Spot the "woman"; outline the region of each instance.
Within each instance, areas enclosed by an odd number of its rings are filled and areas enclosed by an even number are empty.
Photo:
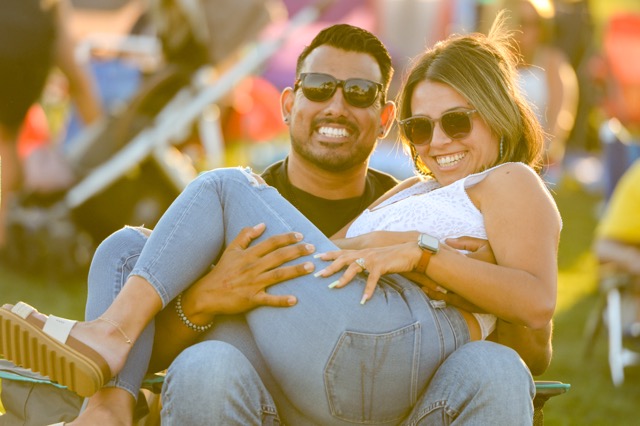
[[[515,63],[499,18],[489,37],[478,35],[453,37],[439,44],[416,61],[399,96],[402,136],[424,175],[407,180],[364,213],[334,245],[275,192],[250,173],[232,168],[209,172],[192,182],[165,214],[147,242],[125,287],[98,321],[76,324],[67,345],[50,343],[39,328],[38,320],[25,305],[0,310],[3,331],[2,352],[9,358],[46,372],[80,393],[89,395],[120,370],[133,343],[153,316],[206,270],[227,243],[244,227],[262,221],[267,224],[263,237],[296,229],[323,254],[312,259],[320,272],[271,287],[272,294],[297,294],[297,305],[286,310],[256,309],[246,316],[260,351],[287,397],[316,424],[350,424],[356,422],[397,423],[412,405],[438,366],[450,353],[468,341],[481,339],[490,331],[494,318],[479,317],[429,301],[418,287],[395,273],[419,269],[444,287],[458,293],[495,316],[535,328],[549,323],[555,305],[557,248],[561,223],[555,204],[535,171],[542,146],[542,132],[532,112],[514,87]],[[489,238],[499,265],[491,265],[471,259],[438,242],[460,234]],[[45,352],[75,363],[85,370],[66,377],[25,357],[32,352],[10,343],[27,335],[34,338]],[[415,240],[419,232],[429,234],[420,239],[423,249]],[[333,274],[347,267],[337,280]]]

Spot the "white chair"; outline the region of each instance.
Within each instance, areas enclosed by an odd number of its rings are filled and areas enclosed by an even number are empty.
[[[624,368],[633,365],[640,365],[640,344],[634,349],[626,340],[624,335],[625,328],[636,319],[636,299],[637,295],[631,294],[634,286],[639,285],[640,277],[630,275],[616,269],[614,265],[604,263],[600,268],[600,281],[599,285],[600,299],[587,324],[586,331],[587,342],[586,346],[587,356],[591,353],[595,340],[603,326],[607,328],[608,350],[608,360],[612,381],[615,387],[622,385],[624,381]]]

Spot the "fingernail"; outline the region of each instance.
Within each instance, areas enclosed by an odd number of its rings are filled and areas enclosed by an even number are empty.
[[[291,306],[295,305],[297,302],[296,298],[294,297],[290,297],[287,299],[287,303]]]
[[[315,246],[312,244],[306,244],[305,247],[308,252],[313,252],[315,250]]]
[[[297,241],[301,241],[303,239],[303,235],[300,233],[296,232],[295,234],[294,232],[294,237],[295,237]]]
[[[336,287],[339,283],[339,280],[335,281],[328,285],[328,288],[332,289]]]
[[[360,302],[361,305],[364,305],[367,301],[368,300],[367,295],[363,295],[363,296]]]
[[[446,289],[439,286],[436,286],[436,290],[442,293],[446,294],[448,293],[448,289],[447,291]]]
[[[258,230],[264,226],[266,225],[263,223],[261,223],[256,225],[252,228],[255,230]]]
[[[319,253],[317,254],[316,254],[312,257],[315,258],[320,258],[325,254],[323,253]]]
[[[315,267],[315,265],[314,264],[310,262],[305,262],[303,266],[306,271],[309,272],[313,271]]]
[[[325,269],[323,269],[319,271],[314,274],[314,278],[315,276],[316,278],[322,276],[323,272],[324,274]]]

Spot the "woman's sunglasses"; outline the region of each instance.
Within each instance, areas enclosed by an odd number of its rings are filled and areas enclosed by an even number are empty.
[[[472,130],[472,120],[471,115],[477,112],[477,110],[464,110],[462,111],[454,111],[446,113],[438,119],[432,119],[422,116],[416,116],[400,121],[399,125],[406,138],[415,146],[419,146],[431,143],[435,126],[438,121],[442,130],[446,135],[452,139],[461,139],[469,135]]]
[[[338,87],[342,88],[344,99],[351,105],[360,108],[366,108],[372,105],[376,100],[383,87],[382,84],[365,79],[353,78],[345,80],[339,80],[330,75],[321,73],[301,73],[299,78],[294,85],[294,91],[300,87],[305,97],[310,100],[316,102],[322,102],[332,98]]]

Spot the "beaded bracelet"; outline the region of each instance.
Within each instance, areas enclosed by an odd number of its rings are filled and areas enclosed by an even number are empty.
[[[191,322],[184,313],[183,311],[181,302],[182,298],[182,292],[176,297],[175,308],[177,314],[182,321],[184,325],[185,325],[192,330],[198,332],[203,332],[209,330],[213,326],[213,322],[203,326],[197,325]]]

